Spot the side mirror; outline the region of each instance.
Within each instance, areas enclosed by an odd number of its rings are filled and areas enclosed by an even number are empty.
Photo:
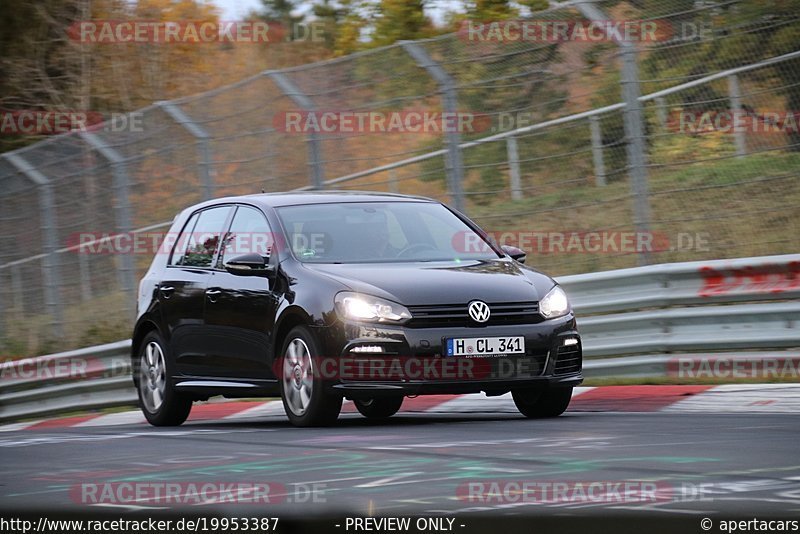
[[[273,272],[273,267],[267,263],[269,261],[259,254],[251,253],[234,258],[224,265],[225,270],[231,274],[239,276],[259,276],[266,277]]]
[[[516,247],[508,245],[502,245],[501,248],[505,253],[513,259],[521,263],[524,263],[527,255],[526,252]]]

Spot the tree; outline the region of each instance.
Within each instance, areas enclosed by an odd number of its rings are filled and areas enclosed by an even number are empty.
[[[525,6],[532,12],[545,10],[550,7],[550,2],[547,0],[519,0],[520,4]]]
[[[305,16],[301,14],[297,14],[297,7],[294,0],[262,0],[263,9],[260,15],[263,20],[271,22],[279,22],[286,31],[290,39],[294,39],[298,34],[298,25],[305,21]]]
[[[80,56],[71,50],[66,35],[66,30],[69,25],[80,18],[81,8],[77,0],[49,0],[37,3],[32,3],[19,0],[5,0],[0,16],[0,110],[27,109],[81,109],[81,96],[84,91]],[[9,150],[31,140],[5,137],[0,138],[0,150]]]
[[[363,0],[319,0],[312,5],[312,11],[316,20],[323,24],[326,47],[336,55],[344,55],[355,51],[360,47],[361,32],[367,23],[361,13],[364,9]]]
[[[376,7],[374,27],[370,43],[374,46],[390,45],[400,40],[413,40],[426,37],[431,34],[432,24],[423,11],[426,0],[381,0]]]
[[[510,0],[473,0],[467,3],[467,12],[469,17],[477,21],[492,21],[509,19],[519,15],[518,10],[511,6]]]

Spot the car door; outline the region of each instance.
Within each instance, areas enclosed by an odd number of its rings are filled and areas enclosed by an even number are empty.
[[[270,227],[264,214],[255,207],[241,205],[237,208],[223,243],[217,267],[210,275],[205,306],[205,322],[210,360],[214,366],[214,376],[230,378],[255,379],[267,379],[275,377],[268,365],[271,340],[279,298],[271,289],[271,279],[258,276],[239,276],[231,274],[224,270],[225,263],[239,256],[256,252],[268,259],[273,239]]]
[[[200,210],[191,216],[177,240],[158,290],[158,296],[169,341],[169,348],[179,374],[194,376],[201,376],[207,373],[209,367],[204,338],[204,310],[208,281],[217,253],[222,234],[232,210],[232,206],[227,205]]]

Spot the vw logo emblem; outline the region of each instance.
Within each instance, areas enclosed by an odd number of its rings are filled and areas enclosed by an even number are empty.
[[[482,323],[488,321],[490,314],[490,310],[488,305],[484,302],[476,300],[469,303],[468,308],[468,312],[470,316],[474,321]]]

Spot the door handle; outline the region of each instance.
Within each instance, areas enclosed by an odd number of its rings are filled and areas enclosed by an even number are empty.
[[[218,297],[222,292],[221,290],[211,289],[207,290],[206,289],[206,294],[210,302],[214,303],[215,301],[216,303],[216,297]]]
[[[174,287],[170,286],[163,286],[159,288],[159,290],[165,299],[169,299],[172,295],[175,289]]]

